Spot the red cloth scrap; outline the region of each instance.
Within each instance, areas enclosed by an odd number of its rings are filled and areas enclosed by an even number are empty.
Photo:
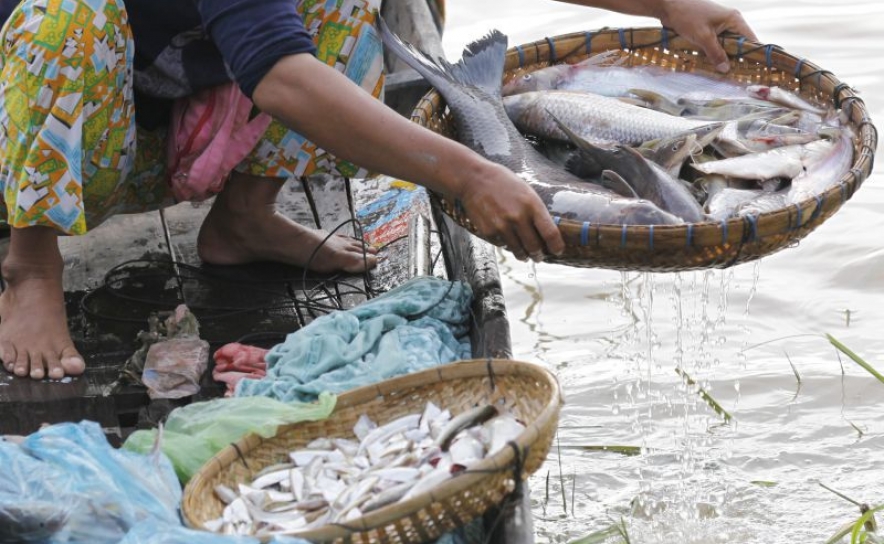
[[[227,383],[227,391],[224,396],[232,396],[238,382],[244,378],[260,379],[266,376],[266,363],[264,358],[268,350],[238,343],[229,343],[218,349],[213,356],[215,364],[213,372],[213,379],[218,382]]]

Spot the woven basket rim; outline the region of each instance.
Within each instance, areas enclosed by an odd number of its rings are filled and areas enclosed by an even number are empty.
[[[559,411],[563,403],[561,388],[554,374],[538,364],[506,359],[469,359],[440,366],[353,389],[338,396],[336,405],[330,417],[340,410],[357,406],[376,399],[440,383],[458,380],[492,377],[501,375],[522,376],[547,383],[550,394],[541,411],[526,427],[514,442],[522,455],[538,438],[540,430],[557,423]],[[416,512],[429,505],[475,485],[487,476],[485,472],[509,470],[516,458],[516,452],[511,448],[504,448],[474,465],[466,472],[455,476],[435,488],[410,498],[375,510],[347,524],[326,525],[312,530],[288,533],[292,536],[327,541],[346,537],[350,534],[382,527]],[[186,485],[182,501],[182,516],[189,527],[205,530],[188,504],[197,497],[192,496],[202,480],[211,478],[238,456],[248,459],[249,453],[260,448],[263,443],[283,434],[297,431],[302,422],[279,426],[275,434],[267,438],[251,433],[220,451],[204,464]]]
[[[768,75],[788,76],[803,90],[812,89],[821,93],[824,87],[832,90],[830,106],[844,111],[855,131],[853,160],[850,169],[823,192],[782,208],[750,216],[675,225],[621,225],[585,222],[563,218],[555,218],[561,232],[585,246],[589,238],[595,238],[597,247],[604,244],[615,249],[619,242],[623,248],[626,240],[647,240],[651,248],[677,248],[687,242],[690,246],[711,247],[724,243],[754,242],[767,236],[784,234],[784,227],[805,234],[826,220],[848,200],[871,173],[878,144],[878,135],[864,102],[849,85],[843,83],[831,72],[785,51],[779,46],[751,41],[735,35],[724,35],[719,40],[735,67],[733,74],[741,68],[758,68]],[[705,69],[715,72],[709,63],[704,63],[702,53],[671,30],[660,27],[628,27],[568,33],[511,47],[507,53],[505,80],[517,71],[580,60],[601,51],[619,50],[636,54],[649,49],[679,53],[685,64],[672,69]],[[414,109],[411,120],[424,125],[445,108],[445,101],[435,89],[430,89]],[[590,44],[604,44],[599,50]],[[467,227],[472,228],[460,218],[458,222]],[[565,51],[566,43],[573,46]]]

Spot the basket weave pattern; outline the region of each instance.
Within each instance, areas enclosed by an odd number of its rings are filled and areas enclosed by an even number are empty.
[[[579,267],[597,267],[623,270],[670,271],[727,267],[759,258],[795,244],[834,214],[851,197],[871,172],[877,143],[877,134],[863,102],[848,85],[840,82],[832,73],[787,53],[774,45],[763,45],[732,36],[720,39],[732,62],[732,68],[727,77],[742,83],[775,86],[794,92],[814,103],[843,109],[856,133],[853,166],[842,178],[823,194],[773,212],[719,222],[658,226],[608,225],[556,219],[566,244],[565,253],[559,257],[547,257],[547,261]],[[623,51],[626,66],[656,65],[678,71],[715,71],[686,40],[663,28],[633,28],[569,34],[539,41],[510,49],[505,66],[505,81],[553,64],[578,62],[592,55],[607,51]],[[418,104],[412,114],[412,120],[448,137],[454,137],[453,123],[442,96],[432,89]],[[442,210],[464,227],[474,231],[463,212],[447,199],[434,195]]]
[[[376,510],[350,523],[330,525],[295,535],[317,542],[402,543],[419,543],[435,539],[483,514],[491,507],[500,505],[516,487],[515,477],[525,479],[543,463],[556,431],[561,401],[559,386],[551,373],[535,365],[505,360],[473,360],[448,365],[357,389],[341,395],[332,415],[324,421],[298,423],[280,428],[275,436],[267,439],[252,434],[220,452],[201,469],[187,485],[182,504],[183,515],[189,527],[202,528],[203,522],[220,517],[224,507],[213,491],[216,485],[223,484],[235,488],[237,484],[249,481],[264,467],[287,461],[289,451],[303,448],[317,437],[353,438],[353,426],[364,413],[379,425],[405,415],[421,412],[429,401],[456,414],[480,404],[491,403],[505,407],[527,425],[512,447],[504,448],[431,491]]]

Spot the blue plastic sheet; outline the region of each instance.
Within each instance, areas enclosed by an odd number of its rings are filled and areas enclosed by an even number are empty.
[[[158,528],[149,521],[135,526],[119,544],[259,544],[260,540],[251,537],[218,535],[202,531],[191,530],[183,527],[164,527]],[[278,536],[270,540],[269,544],[311,544],[302,539]]]
[[[161,454],[146,456],[114,449],[108,443],[99,425],[91,421],[77,424],[62,424],[48,427],[27,437],[21,445],[0,441],[0,466],[4,467],[0,481],[0,511],[17,512],[18,520],[0,530],[0,540],[27,542],[52,542],[115,543],[122,539],[131,527],[144,520],[150,520],[155,525],[180,525],[178,507],[181,497],[181,489],[170,462]],[[35,530],[42,519],[44,527],[40,535]]]
[[[100,426],[93,422],[55,424],[30,435],[19,445],[0,439],[0,543],[165,544],[259,544],[255,538],[225,536],[183,528],[179,514],[181,488],[169,460],[159,451],[146,455],[115,449],[108,444]],[[275,544],[310,544],[301,539],[276,538]]]
[[[243,379],[237,387],[236,396],[266,396],[284,401],[313,401],[323,391],[336,393],[469,357],[472,351],[467,336],[472,292],[467,284],[427,277],[413,279],[383,295],[349,310],[335,312],[319,318],[287,337],[285,342],[274,347],[265,358],[268,364],[267,376],[260,380]]]

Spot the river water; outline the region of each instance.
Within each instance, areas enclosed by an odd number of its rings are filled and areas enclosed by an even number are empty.
[[[844,524],[859,517],[857,507],[821,487],[820,482],[860,502],[884,505],[884,385],[847,357],[840,357],[824,336],[833,335],[884,372],[884,172],[878,170],[835,216],[795,246],[759,261],[724,270],[673,274],[641,274],[521,263],[501,251],[500,264],[512,327],[515,358],[540,363],[556,372],[566,396],[557,441],[546,463],[530,480],[538,542],[568,542],[623,521],[632,543],[824,543]],[[884,120],[884,42],[880,35],[884,3],[871,0],[835,2],[820,0],[769,1],[739,0],[727,3],[740,10],[761,39],[814,62],[859,90],[875,122]],[[656,21],[542,0],[450,0],[445,45],[449,58],[457,58],[464,45],[494,27],[504,31],[513,45],[573,31],[610,27],[655,25]],[[676,367],[685,372],[732,417],[728,423],[675,372]],[[639,446],[643,454],[631,456],[595,449],[601,446]]]

